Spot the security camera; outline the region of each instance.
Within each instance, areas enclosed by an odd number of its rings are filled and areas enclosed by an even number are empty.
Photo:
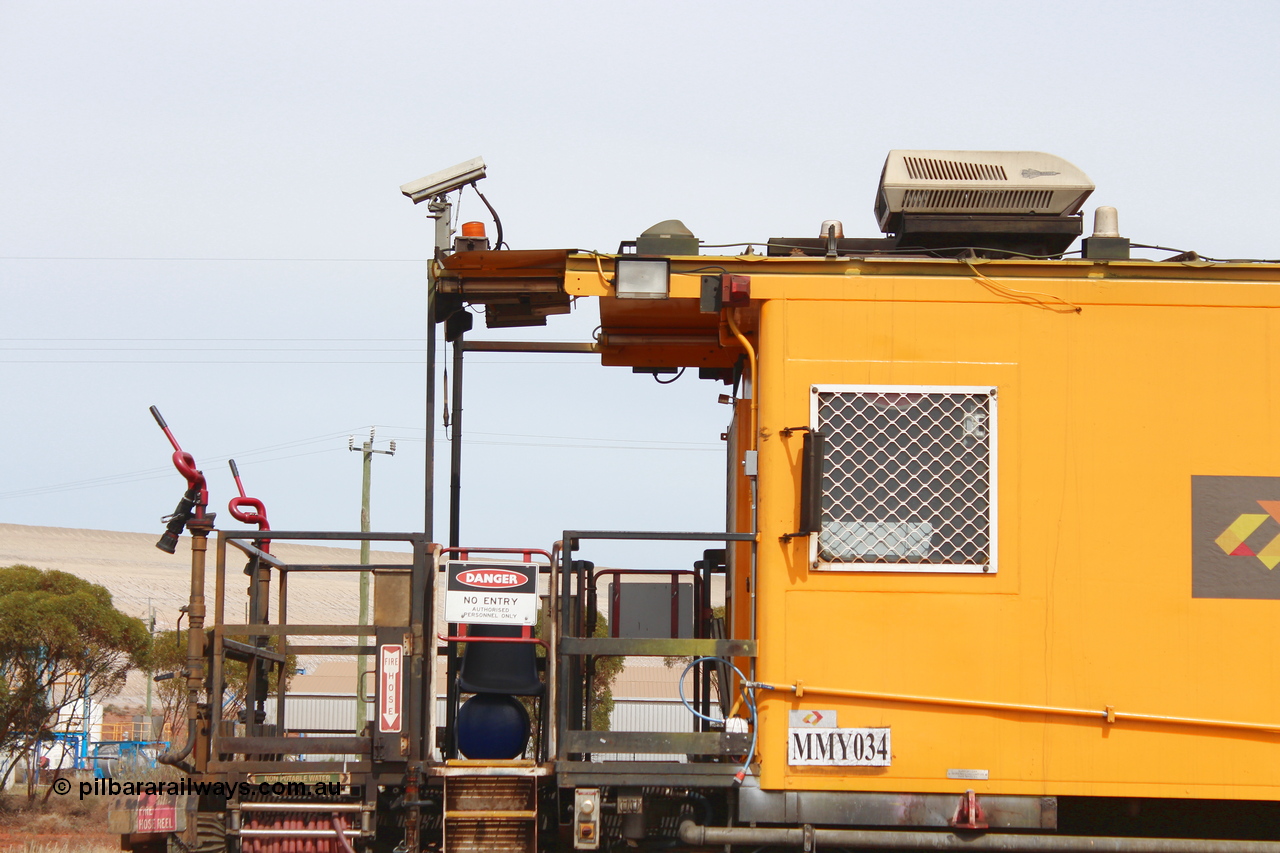
[[[482,157],[476,157],[470,160],[403,185],[400,188],[403,194],[408,197],[416,204],[463,187],[485,177],[486,168]]]

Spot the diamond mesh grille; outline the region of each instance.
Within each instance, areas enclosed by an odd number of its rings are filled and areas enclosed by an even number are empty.
[[[816,427],[829,438],[823,474],[821,532],[818,538],[818,558],[827,563],[878,564],[922,564],[961,567],[981,567],[991,564],[993,390],[966,388],[959,392],[902,388],[818,390]]]

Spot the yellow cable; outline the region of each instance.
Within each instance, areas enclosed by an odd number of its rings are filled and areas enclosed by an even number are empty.
[[[590,254],[594,257],[596,264],[599,277],[607,292],[611,288],[611,284],[606,277],[603,271],[600,252],[590,251]]]
[[[600,254],[596,252],[591,252],[596,262],[599,277],[602,283],[607,290],[611,286],[603,271]]]
[[[998,294],[1017,301],[1059,313],[1080,313],[1083,308],[1055,295],[1031,291],[1018,290],[1001,284],[983,273],[972,263],[966,259],[961,259],[970,269],[978,279],[979,283]],[[1043,300],[1038,297],[1057,301],[1061,305],[1054,305]]]
[[[757,439],[758,399],[757,372],[757,361],[755,351],[752,345],[739,329],[733,319],[733,309],[727,309],[726,314],[727,323],[731,331],[746,351],[748,359],[751,384],[750,429],[750,449],[756,449]]]

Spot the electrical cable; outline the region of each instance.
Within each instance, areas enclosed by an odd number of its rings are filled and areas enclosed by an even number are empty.
[[[185,343],[198,342],[202,343],[217,342],[260,342],[262,337],[208,338],[191,338],[127,337],[111,338],[77,337],[60,338],[50,337],[31,338],[1,337],[0,342],[89,342],[93,341],[104,342],[181,342]],[[272,337],[271,340],[278,342],[410,342],[422,343],[422,338],[299,338]]]
[[[604,255],[596,250],[583,250],[583,253],[592,255],[595,259],[597,271],[601,282],[606,289],[612,287],[612,282],[605,276],[602,265],[601,258],[607,257],[613,260],[613,256]],[[601,327],[597,327],[598,332]],[[597,336],[596,341],[600,340]]]
[[[916,247],[903,247],[850,252],[847,257],[869,258],[878,255],[890,255],[901,254],[934,256],[945,259],[937,252],[976,251],[997,252],[1022,258],[1051,260],[1061,258],[1067,255],[1081,254],[1079,249],[1053,254],[1031,254],[993,247],[977,246],[955,246],[934,248]],[[701,244],[702,248],[727,248],[739,246],[758,246],[817,251],[814,246],[768,241],[755,241],[747,243]]]
[[[731,660],[713,656],[705,656],[693,659],[686,666],[677,682],[679,697],[685,708],[698,718],[716,724],[723,724],[727,727],[727,720],[717,719],[701,713],[687,699],[684,692],[684,680],[692,668],[701,662],[715,662],[724,664],[733,669],[739,678],[742,703],[747,709],[750,716],[751,742],[742,767],[735,776],[736,783],[742,783],[756,752],[758,733],[758,716],[754,692],[755,686]]]
[[[586,444],[581,442],[602,442],[615,440],[589,437],[471,432],[472,436],[494,436],[510,438],[556,439],[577,442],[568,444],[540,441],[498,441],[475,438],[464,439],[464,445],[545,448],[583,450],[605,450],[724,453],[723,444],[719,442],[698,447],[696,442],[670,442],[634,439],[626,439],[614,444]],[[122,486],[131,483],[168,479],[172,476],[172,466],[154,468],[56,484],[0,491],[0,501],[95,488]],[[337,432],[322,436],[227,454],[209,454],[215,462],[224,462],[229,458],[238,458],[243,465],[263,464],[336,451],[336,447],[257,459],[250,457],[298,448],[350,434],[358,429]],[[400,435],[395,440],[405,443],[423,443],[425,438]],[[389,427],[423,432],[422,428]]]
[[[320,263],[425,263],[427,258],[394,258],[216,257],[95,256],[0,256],[0,261],[84,261],[171,262]],[[932,255],[940,252],[971,251],[990,251],[1022,258],[1051,260],[1082,253],[1078,249],[1055,254],[1041,255],[983,246],[956,246],[929,249],[907,247],[851,253],[851,257],[873,257],[877,255],[912,254]],[[764,241],[754,241],[739,243],[715,244],[701,244],[701,248],[764,247],[773,246],[779,248],[814,250],[813,246]],[[1218,263],[1251,263],[1280,264],[1280,259],[1252,258],[1219,258],[1196,254],[1203,260]],[[1190,251],[1150,244],[1131,243],[1130,247],[1172,252],[1176,254],[1190,254]],[[501,236],[500,220],[490,206]],[[488,202],[477,188],[477,193],[488,207]],[[585,249],[583,253],[600,254]],[[505,241],[500,241],[498,245],[505,245]]]
[[[682,377],[686,371],[686,367],[681,367],[677,373],[670,379],[665,381],[659,378],[657,373],[652,374],[655,381],[662,385],[668,385],[673,383]]]
[[[1201,255],[1193,250],[1184,250],[1156,245],[1131,243],[1131,248],[1139,248],[1171,252],[1177,255],[1195,255],[1198,259],[1215,263],[1260,263],[1273,264],[1280,263],[1280,259],[1237,258],[1229,259],[1217,258]]]
[[[751,415],[749,437],[751,450],[755,450],[758,445],[758,407],[759,391],[757,383],[757,359],[755,349],[736,324],[733,317],[733,308],[725,308],[723,314],[729,328],[745,351],[749,366],[751,387],[750,410]]]
[[[1002,284],[982,273],[970,260],[962,259],[963,263],[970,268],[979,283],[996,293],[1023,304],[1028,304],[1058,313],[1082,313],[1082,308],[1056,295],[1032,291],[1027,291],[1015,289]],[[1054,300],[1061,304],[1056,306],[1038,297]]]
[[[690,445],[700,445],[705,448],[723,448],[723,442],[705,442],[675,441],[623,438],[616,439],[582,436],[571,436],[544,434],[517,434],[468,430],[469,435],[495,436],[509,438],[524,438],[553,439],[578,442],[620,442],[632,445],[662,445],[674,449],[683,449]],[[379,429],[424,433],[426,429],[419,427],[380,425]],[[411,442],[423,442],[425,438],[396,435],[397,440]],[[570,446],[584,446],[578,443]],[[664,446],[655,449],[666,449]]]
[[[871,258],[878,255],[930,255],[943,259],[949,259],[937,254],[943,252],[974,251],[997,252],[1022,258],[1045,260],[1058,259],[1066,255],[1079,254],[1081,250],[1075,250],[1053,254],[1029,254],[995,247],[973,246],[955,246],[934,248],[916,247],[903,247],[849,252],[848,257]],[[767,245],[779,248],[801,249],[808,251],[819,251],[816,247],[770,241]]]
[[[7,261],[120,261],[143,262],[314,262],[337,263],[373,263],[377,262],[402,263],[426,263],[426,258],[285,258],[211,257],[170,257],[122,256],[0,256],[0,260]]]
[[[499,216],[494,208],[488,201],[482,192],[478,188],[474,181],[470,185],[490,212],[494,219],[496,228],[496,241],[494,245],[494,249],[501,249],[505,242],[503,238],[503,227]]]
[[[94,347],[62,346],[52,347],[10,346],[0,343],[0,352],[163,352],[182,351],[198,353],[243,352],[280,352],[291,353],[295,352],[352,353],[395,353],[422,352],[422,347],[375,348],[369,347],[342,348],[328,347],[211,347],[191,348],[174,346],[140,347]]]

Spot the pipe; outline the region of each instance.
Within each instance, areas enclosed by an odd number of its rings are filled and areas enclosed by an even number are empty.
[[[601,334],[600,339],[600,347],[643,346],[717,346],[720,338],[716,335],[663,335],[641,334]]]
[[[362,810],[363,806],[359,803],[316,803],[280,802],[244,802],[239,805],[240,811],[314,812],[357,812]]]
[[[518,352],[572,354],[576,353],[587,354],[595,354],[600,352],[599,343],[536,341],[503,341],[469,340],[462,343],[464,351],[475,352]]]
[[[923,704],[996,711],[1081,717],[1099,719],[1110,724],[1127,721],[1214,728],[1235,729],[1268,733],[1280,733],[1280,724],[1197,718],[1119,711],[1110,705],[1101,710],[991,701],[816,687],[798,681],[794,684],[774,684],[759,682],[752,684],[756,689],[793,692],[798,698],[808,694],[867,700]]]
[[[161,764],[175,767],[189,774],[195,774],[195,768],[184,760],[191,752],[194,746],[196,730],[196,724],[195,720],[188,720],[187,744],[178,752],[167,751],[157,756],[156,761]]]
[[[842,847],[855,849],[906,850],[976,850],[1006,853],[1174,853],[1280,853],[1280,842],[1260,841],[1065,836],[992,833],[962,836],[951,832],[937,832],[798,828],[702,827],[686,819],[679,827],[679,839],[686,844],[697,846],[732,845],[814,847]]]
[[[452,246],[452,233],[450,218],[452,205],[446,201],[444,196],[438,196],[429,203],[429,218],[435,219],[433,258],[427,265],[426,394],[425,406],[426,416],[424,479],[424,535],[427,541],[433,541],[435,457],[435,436],[434,427],[436,388],[436,298],[440,288],[436,263]]]
[[[750,413],[750,450],[756,450],[758,446],[758,404],[759,394],[757,370],[757,356],[754,348],[733,320],[733,308],[725,310],[725,318],[729,328],[746,352],[749,366],[751,386]],[[756,478],[751,478],[750,486],[751,506],[751,526],[753,537],[750,548],[749,582],[750,586],[750,622],[749,631],[751,639],[756,640],[757,602],[757,554],[759,530],[758,525],[758,482]],[[756,678],[756,659],[752,657],[749,662],[751,678]]]
[[[344,853],[355,853],[354,849],[347,840],[344,831],[345,827],[337,814],[331,816],[331,824],[336,835],[338,842]]]
[[[454,548],[459,547],[460,535],[461,468],[462,460],[462,441],[463,437],[462,414],[463,373],[465,346],[464,341],[465,333],[460,332],[453,343],[453,415],[450,462],[449,547]]]
[[[198,707],[199,693],[204,681],[204,618],[206,613],[204,596],[207,538],[213,527],[214,514],[208,514],[200,518],[188,520],[187,528],[191,536],[192,561],[191,584],[188,608],[188,644],[186,669],[188,700],[188,736],[186,745],[177,752],[171,750],[156,758],[160,763],[177,767],[191,774],[196,770],[183,760],[191,754],[194,747],[198,729]]]
[[[332,837],[336,831],[332,828],[308,828],[304,826],[302,818],[289,818],[276,828],[268,829],[242,829],[239,834],[244,837],[291,839],[301,839],[312,838],[327,839]],[[356,837],[360,834],[358,830],[352,829],[343,829],[344,836]]]

